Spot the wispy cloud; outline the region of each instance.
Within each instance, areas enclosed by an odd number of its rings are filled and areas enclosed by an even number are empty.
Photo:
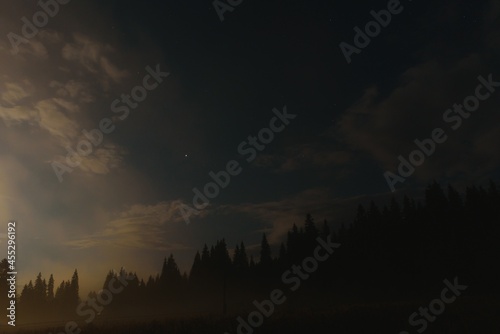
[[[294,223],[299,226],[303,225],[307,213],[311,213],[316,220],[317,226],[320,228],[324,219],[330,220],[330,226],[336,227],[336,225],[346,221],[334,221],[332,225],[331,217],[336,217],[340,219],[348,217],[361,197],[350,198],[335,198],[332,194],[331,190],[327,188],[312,188],[280,200],[256,203],[246,203],[231,205],[224,205],[217,209],[219,213],[233,213],[235,212],[248,215],[261,222],[265,223],[267,227],[259,232],[267,232],[270,243],[277,243],[282,241]]]
[[[167,234],[165,224],[180,222],[182,218],[178,216],[177,208],[178,202],[174,201],[171,202],[163,202],[153,205],[147,205],[139,204],[133,205],[126,210],[117,214],[117,218],[107,223],[103,229],[91,235],[66,242],[68,246],[79,248],[88,248],[100,246],[111,246],[128,248],[151,249],[161,251],[167,251],[188,249],[190,248],[176,241],[174,237]]]
[[[62,48],[62,56],[64,59],[78,64],[89,72],[98,77],[105,88],[108,88],[110,84],[110,80],[116,83],[120,83],[125,78],[129,76],[129,71],[125,70],[121,70],[106,57],[106,53],[113,53],[113,49],[111,46],[103,44],[81,34],[74,34],[73,37],[74,41],[70,43],[66,43]]]
[[[351,155],[348,151],[325,146],[312,142],[311,143],[303,144],[287,147],[283,154],[263,155],[259,156],[255,162],[255,166],[269,168],[276,172],[288,172],[313,168],[314,169],[318,169],[331,168],[337,166],[341,166],[349,163],[351,159]]]

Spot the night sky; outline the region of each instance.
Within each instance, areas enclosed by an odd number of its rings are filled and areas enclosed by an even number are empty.
[[[0,32],[0,221],[5,222],[0,241],[4,248],[7,221],[17,219],[19,283],[24,284],[41,271],[46,277],[53,273],[56,280],[69,279],[75,267],[79,270],[82,294],[101,285],[107,271],[123,266],[143,277],[160,271],[163,258],[173,253],[182,271],[188,271],[197,250],[224,237],[231,249],[243,240],[251,253],[257,251],[264,231],[275,252],[293,223],[302,224],[308,212],[320,223],[326,218],[334,229],[351,222],[358,203],[386,204],[391,196],[418,195],[434,180],[460,188],[500,180],[500,86],[500,27],[500,1],[401,1],[390,22],[346,59],[340,43],[355,46],[356,26],[364,32],[366,23],[375,20],[370,11],[387,10],[389,1],[244,1],[221,14],[211,1],[68,1],[32,36],[13,46],[13,36],[23,36],[24,16],[32,23],[34,14],[42,10],[36,1],[1,1]],[[399,155],[408,160],[418,141],[427,140],[438,127],[446,138],[403,182],[396,182],[392,193],[385,172],[398,173]],[[226,170],[228,163],[239,170],[207,205],[185,220],[180,208],[193,207],[194,187],[202,192],[214,173]],[[103,119],[112,120],[103,128],[112,129],[88,155],[74,157],[75,167],[67,167],[67,154],[87,138],[82,131],[99,128]],[[475,95],[479,84],[482,98],[476,110],[461,114],[447,110]],[[148,94],[141,102],[120,100],[133,92]],[[67,168],[58,178],[54,168]],[[261,130],[274,125],[281,131]],[[259,140],[253,149],[250,136]],[[277,120],[286,111],[290,118]],[[133,88],[148,84],[149,90]],[[259,132],[268,143],[260,143]]]

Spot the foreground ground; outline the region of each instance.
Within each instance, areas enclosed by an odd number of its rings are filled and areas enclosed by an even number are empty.
[[[417,333],[423,326],[410,326],[408,319],[412,313],[418,311],[420,306],[425,307],[426,303],[412,304],[356,306],[347,307],[327,312],[321,312],[310,309],[301,312],[283,311],[278,312],[265,319],[263,326],[249,330],[238,332],[236,317],[241,316],[246,319],[249,314],[242,314],[225,317],[208,316],[177,319],[150,320],[142,319],[133,320],[129,319],[100,320],[88,325],[81,325],[82,333],[96,334],[131,333],[143,334],[156,333],[222,333],[249,333],[336,333],[340,334],[355,333],[399,333],[404,330],[410,333]],[[443,313],[437,316],[435,320],[427,323],[427,328],[421,331],[429,334],[438,333],[468,333],[495,334],[500,333],[500,326],[498,322],[498,313],[500,303],[489,298],[485,299],[479,298],[469,299],[465,298],[460,302],[447,305]],[[57,334],[64,333],[63,325],[57,327],[33,328],[25,327],[7,331],[23,334]]]

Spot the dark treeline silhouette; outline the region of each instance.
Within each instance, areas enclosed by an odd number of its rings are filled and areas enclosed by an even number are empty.
[[[56,290],[53,275],[50,275],[48,282],[43,278],[41,273],[38,274],[34,282],[30,281],[23,288],[17,299],[17,314],[29,315],[30,321],[45,321],[48,319],[63,319],[74,316],[75,310],[79,303],[79,289],[78,274],[76,270],[70,280],[61,282],[59,286]],[[0,292],[2,297],[1,307],[5,310],[9,302],[7,295],[8,286],[6,280],[9,264],[5,258],[0,263]],[[2,324],[7,322],[2,318]],[[23,320],[17,318],[18,322]]]
[[[224,239],[209,247],[205,245],[201,251],[196,253],[190,272],[182,275],[172,254],[165,259],[160,274],[141,280],[132,272],[127,286],[122,292],[114,294],[112,301],[104,307],[101,317],[136,317],[150,315],[169,315],[173,316],[199,314],[240,314],[253,309],[252,301],[269,298],[269,292],[278,287],[286,293],[287,301],[278,308],[284,312],[325,310],[348,304],[389,303],[432,299],[439,296],[444,280],[458,277],[460,282],[469,286],[467,295],[488,296],[497,294],[499,248],[500,195],[496,185],[492,181],[487,188],[473,186],[466,188],[465,194],[461,194],[450,185],[445,190],[436,182],[427,187],[423,201],[404,196],[398,200],[394,198],[380,209],[373,201],[367,208],[359,204],[355,220],[351,224],[332,231],[327,221],[317,224],[311,215],[307,214],[304,226],[292,225],[285,241],[274,256],[265,234],[255,259],[248,255],[244,242],[236,244],[231,255]],[[22,290],[19,300],[20,314],[29,313],[45,320],[66,314],[66,319],[79,320],[75,312],[78,302],[78,275],[76,270],[71,280],[62,282],[54,293],[54,280],[51,274],[47,283],[40,273],[34,283],[30,282]],[[305,279],[298,290],[292,293],[287,285],[282,282],[282,273],[313,254],[318,237],[342,244],[327,261],[320,263],[318,270]],[[110,271],[104,280],[102,288],[106,289],[113,278],[117,279],[120,273]],[[0,267],[0,293],[4,295],[5,259]],[[91,292],[87,298],[95,298],[97,292]]]

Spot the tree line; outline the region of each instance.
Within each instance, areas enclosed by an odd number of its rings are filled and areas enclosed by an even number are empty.
[[[318,237],[342,244],[332,257],[326,261],[284,305],[283,309],[303,308],[307,304],[319,309],[349,303],[409,300],[432,294],[440,287],[444,278],[458,277],[472,287],[469,293],[484,294],[498,293],[496,267],[500,253],[498,243],[500,215],[500,195],[494,181],[487,187],[468,186],[463,195],[450,185],[443,189],[436,181],[427,187],[421,201],[405,195],[398,200],[394,197],[380,209],[373,201],[366,207],[359,205],[354,222],[332,230],[326,219],[318,224],[309,213],[302,226],[292,225],[276,255],[271,250],[266,235],[262,235],[260,250],[254,255],[249,255],[244,242],[237,243],[231,255],[224,239],[211,246],[206,245],[196,253],[189,273],[181,272],[172,254],[164,259],[160,273],[144,279],[131,272],[132,278],[125,289],[113,297],[113,302],[105,307],[102,316],[130,316],[160,314],[179,315],[197,313],[236,313],[252,307],[252,301],[266,295],[273,289],[282,286],[280,275],[292,265],[301,262],[304,257],[311,256]],[[61,282],[56,291],[53,275],[46,281],[40,273],[34,281],[25,285],[19,297],[19,314],[28,313],[41,319],[49,319],[64,315],[75,318],[75,309],[80,301],[77,270],[70,280]],[[5,259],[0,264],[0,294],[4,295],[7,265]],[[103,280],[103,289],[120,274],[111,270]],[[95,298],[100,292],[91,292],[86,298]]]

